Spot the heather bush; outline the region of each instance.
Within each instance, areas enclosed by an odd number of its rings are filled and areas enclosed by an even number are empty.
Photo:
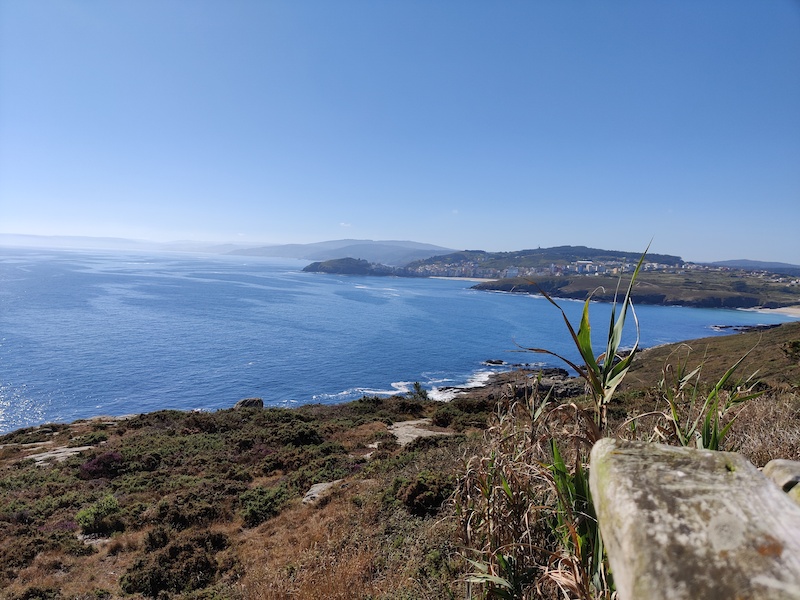
[[[114,478],[123,472],[125,467],[125,463],[121,453],[114,451],[100,454],[86,462],[79,467],[79,476],[84,479]]]
[[[146,533],[144,540],[144,550],[149,553],[159,549],[165,547],[169,541],[170,537],[168,529],[162,526],[157,526]]]
[[[194,526],[208,524],[226,515],[222,503],[214,501],[212,490],[204,489],[202,493],[197,490],[188,489],[168,496],[157,503],[152,519],[156,523],[181,530]]]
[[[165,546],[138,559],[127,571],[120,581],[121,590],[127,594],[140,593],[152,598],[159,597],[163,592],[171,593],[189,592],[207,587],[215,581],[224,567],[217,561],[217,554],[227,548],[229,544],[228,538],[223,534],[207,532],[176,539]]]

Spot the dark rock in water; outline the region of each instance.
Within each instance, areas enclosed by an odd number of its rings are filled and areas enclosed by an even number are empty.
[[[565,379],[570,377],[569,373],[566,369],[560,368],[543,368],[535,372],[541,373],[543,377],[556,378],[560,378]]]
[[[712,325],[711,329],[715,331],[730,331],[744,333],[742,332],[765,331],[780,326],[780,324],[771,324],[765,325]]]
[[[503,365],[506,363],[502,360],[498,359],[489,359],[484,362],[484,364],[489,365]]]
[[[262,398],[246,398],[239,401],[234,405],[234,409],[247,408],[263,408],[264,404]]]

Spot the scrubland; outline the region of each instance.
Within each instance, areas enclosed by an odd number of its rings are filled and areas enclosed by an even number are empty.
[[[532,372],[520,372],[497,394],[478,390],[445,405],[428,400],[422,392],[405,397],[363,399],[339,406],[310,405],[294,409],[231,409],[211,413],[157,412],[124,419],[102,419],[25,429],[0,437],[0,596],[1,600],[136,598],[238,599],[285,598],[505,598],[608,597],[612,588],[602,554],[586,550],[599,542],[584,481],[586,451],[598,434],[695,445],[709,411],[708,398],[716,394],[717,433],[733,422],[719,440],[722,449],[740,451],[758,466],[777,457],[800,460],[800,322],[765,331],[731,335],[653,349],[638,354],[608,405],[601,432],[591,394],[554,399]],[[421,438],[401,448],[387,428],[394,422],[429,417],[432,428],[448,435]],[[342,480],[314,504],[303,504],[303,495],[313,483]],[[62,460],[34,460],[35,456],[61,447],[83,448]],[[726,370],[749,351],[745,359],[719,387]]]

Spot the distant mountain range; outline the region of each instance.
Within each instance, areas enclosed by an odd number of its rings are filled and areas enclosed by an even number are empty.
[[[382,241],[347,239],[307,244],[295,244],[239,249],[227,253],[236,255],[293,258],[315,261],[324,261],[342,258],[353,258],[395,267],[404,266],[415,261],[427,259],[434,256],[451,253],[455,250],[434,245],[407,241]]]
[[[53,248],[62,249],[91,249],[114,250],[195,252],[222,254],[247,247],[243,245],[229,244],[221,244],[209,242],[181,241],[164,243],[133,239],[110,237],[64,236],[48,236],[17,234],[0,234],[0,246]]]
[[[451,248],[409,241],[381,241],[348,239],[306,244],[264,245],[256,247],[240,244],[217,244],[208,242],[186,241],[162,243],[111,237],[49,236],[14,234],[0,234],[0,245],[22,247],[39,247],[54,248],[192,252],[300,259],[312,261],[321,261],[349,257],[396,267],[403,266],[411,262],[453,252]]]
[[[766,271],[795,276],[800,276],[800,265],[789,264],[789,263],[757,261],[744,259],[737,260],[717,261],[709,264],[713,266],[759,271]]]
[[[423,263],[476,261],[487,267],[513,263],[519,266],[534,266],[554,260],[611,260],[616,259],[639,260],[637,253],[593,249],[580,246],[567,246],[510,252],[494,252],[459,250],[419,242],[390,240],[386,241],[346,239],[304,244],[262,245],[255,247],[245,244],[181,241],[164,243],[113,237],[51,236],[0,233],[0,246],[86,249],[193,252],[300,259],[311,261],[325,261],[343,258],[354,258],[393,267],[404,267],[415,262]],[[800,277],[800,265],[778,262],[770,262],[739,259],[704,264],[720,267],[764,271]],[[648,261],[675,264],[681,261],[679,256],[648,254]]]

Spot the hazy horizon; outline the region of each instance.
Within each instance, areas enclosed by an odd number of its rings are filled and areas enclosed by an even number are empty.
[[[111,237],[167,243],[180,240],[253,246],[344,239],[409,240],[451,248],[502,251],[569,245],[635,251],[652,241],[651,251],[701,262],[741,259],[800,264],[796,225],[800,220],[800,3],[792,1],[711,0],[701,3],[647,3],[625,0],[611,4],[440,2],[379,3],[269,0],[86,3],[44,0],[0,5],[0,232],[24,235]]]
[[[209,251],[215,247],[234,247],[238,249],[250,249],[262,247],[299,246],[338,242],[413,243],[429,246],[440,246],[416,240],[383,240],[342,238],[335,240],[322,240],[301,244],[280,244],[268,242],[257,242],[248,244],[232,241],[186,240],[170,240],[160,241],[128,238],[83,236],[43,236],[28,234],[11,234],[0,232],[0,247],[22,247],[71,250],[157,250],[186,249],[190,252]],[[708,261],[696,260],[681,254],[675,254],[687,262],[694,263],[729,262],[748,261],[779,264],[800,267],[800,265],[777,260],[756,260],[744,255],[731,257],[717,261]],[[630,252],[638,252],[637,248],[599,248],[597,249]],[[441,246],[444,250],[485,250],[481,248],[449,248]],[[555,246],[585,246],[585,244],[556,244]],[[529,247],[514,249],[518,251],[533,249]],[[7,238],[23,238],[13,240],[10,245]],[[53,240],[59,240],[54,245]]]

